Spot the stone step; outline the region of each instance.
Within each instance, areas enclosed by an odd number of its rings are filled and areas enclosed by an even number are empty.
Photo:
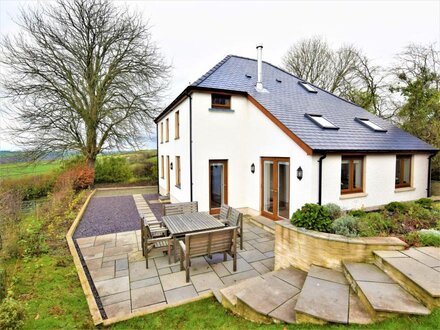
[[[430,314],[430,310],[423,305],[414,297],[406,291],[390,277],[376,266],[372,264],[362,263],[343,263],[344,272],[351,286],[367,309],[373,319],[380,320],[402,314],[425,315]]]
[[[259,276],[256,277],[252,278],[241,281],[235,284],[220,290],[220,293],[222,297],[221,302],[223,306],[227,308],[234,309],[235,306],[237,302],[237,299],[236,294],[246,288],[246,287],[255,283],[260,283],[260,286],[265,281]]]
[[[346,324],[350,323],[359,324],[371,323],[371,319],[367,312],[355,295],[351,293],[349,285],[343,273],[338,271],[312,265],[307,276],[303,287],[295,307],[297,323],[311,323],[324,324],[328,322]]]
[[[403,287],[425,305],[431,309],[440,306],[440,248],[434,247],[421,247],[417,248],[413,248],[403,251],[375,251],[375,264],[395,281]]]

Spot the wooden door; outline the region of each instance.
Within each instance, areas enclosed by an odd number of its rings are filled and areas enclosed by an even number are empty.
[[[220,210],[221,205],[228,203],[228,164],[227,160],[209,160],[209,198],[210,214],[218,214]]]

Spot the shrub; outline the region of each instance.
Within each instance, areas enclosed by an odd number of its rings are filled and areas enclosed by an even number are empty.
[[[313,230],[324,232],[329,232],[331,228],[332,221],[329,213],[326,208],[320,205],[308,203],[294,213],[293,214],[291,219],[291,223],[296,226],[301,227],[308,229]]]
[[[72,189],[76,191],[89,188],[93,184],[94,180],[94,170],[88,166],[82,165],[78,165],[67,170],[62,173],[57,179],[54,187],[54,191],[60,191],[64,189]]]
[[[28,200],[40,198],[46,196],[52,189],[54,185],[56,177],[54,174],[44,174],[46,175],[28,176],[24,176],[20,178],[3,180],[0,185],[0,192],[6,192],[11,191],[15,192],[21,196],[23,200]]]
[[[404,203],[398,202],[390,202],[390,203],[384,206],[384,208],[388,211],[392,213],[394,213],[401,212],[399,213],[405,212],[406,208],[406,206]]]
[[[132,177],[132,173],[129,167],[125,158],[119,157],[106,157],[101,159],[97,160],[95,167],[95,181],[98,183],[108,183],[123,182],[128,180]]]
[[[352,210],[348,211],[348,214],[353,216],[354,217],[362,217],[366,215],[367,213],[363,210],[360,209],[356,210]]]
[[[42,226],[40,223],[35,222],[30,224],[25,230],[20,233],[19,245],[23,251],[23,255],[30,257],[33,256],[38,256],[44,254],[48,252],[48,247],[46,243],[45,244],[45,239],[44,235],[41,230]]]
[[[426,209],[432,209],[432,207],[433,201],[429,198],[421,198],[417,200],[416,199],[415,203],[420,205],[422,207]]]
[[[332,224],[332,229],[335,234],[342,235],[350,237],[353,237],[358,236],[358,218],[355,217],[350,215],[345,215],[335,220]]]
[[[419,233],[420,240],[420,244],[423,246],[431,246],[440,247],[440,231],[431,229],[432,230],[421,230]]]
[[[23,324],[25,316],[24,309],[20,303],[12,298],[6,298],[0,305],[0,329],[16,329],[20,328]]]
[[[419,232],[415,231],[413,232],[407,233],[403,238],[403,239],[408,245],[413,246],[419,246],[420,244],[420,237]]]
[[[332,219],[333,220],[340,218],[343,212],[341,208],[341,207],[336,204],[332,203],[329,203],[323,206],[327,209],[328,213],[329,211],[330,216]]]
[[[0,268],[0,303],[6,296],[7,291],[6,288],[6,273],[5,269]]]
[[[360,236],[368,237],[382,235],[386,235],[390,233],[395,226],[392,220],[386,217],[382,214],[377,212],[371,212],[373,213],[368,213],[364,216],[360,218],[358,223],[359,233]]]

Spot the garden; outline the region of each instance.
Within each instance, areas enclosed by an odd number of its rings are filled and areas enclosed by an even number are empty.
[[[334,204],[319,205],[315,204],[306,204],[292,215],[291,222],[294,226],[316,231],[341,235],[348,237],[386,237],[393,236],[399,238],[411,246],[440,246],[440,203],[434,203],[430,198],[421,198],[421,199],[409,202],[391,202],[378,211],[368,212],[362,209],[346,211],[341,209],[338,205]]]

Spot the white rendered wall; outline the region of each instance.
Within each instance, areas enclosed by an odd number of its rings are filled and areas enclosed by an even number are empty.
[[[382,205],[394,201],[407,201],[417,199],[426,196],[428,164],[428,155],[422,154],[417,154],[412,157],[412,184],[411,188],[407,188],[395,189],[395,165],[396,155],[390,154],[385,155],[379,154],[374,155],[368,155],[364,157],[364,190],[365,196],[361,197],[345,199],[344,197],[349,197],[340,194],[341,169],[341,155],[329,155],[323,161],[323,187],[322,200],[323,204],[332,202],[339,205],[346,209],[361,208]],[[319,158],[313,156],[316,160]]]

